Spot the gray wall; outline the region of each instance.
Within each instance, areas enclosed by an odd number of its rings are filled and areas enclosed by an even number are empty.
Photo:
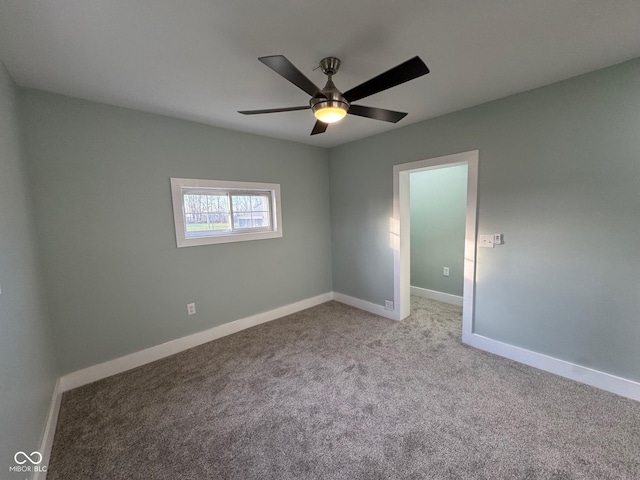
[[[330,152],[333,271],[333,290],[378,304],[393,298],[393,258],[389,243],[389,218],[392,214],[392,165],[470,150],[479,149],[478,228],[479,234],[504,233],[505,244],[497,248],[477,250],[477,293],[475,301],[475,332],[487,337],[640,382],[640,323],[637,316],[640,311],[640,140],[640,60],[636,60],[336,148]]]
[[[46,418],[58,372],[44,301],[35,242],[32,212],[25,173],[26,166],[21,147],[17,95],[15,86],[4,66],[0,61],[0,285],[1,289],[0,300],[0,458],[1,475],[4,479],[10,465],[14,465],[13,456],[17,451],[31,452],[39,449]]]
[[[29,160],[47,295],[63,372],[70,372],[218,325],[331,291],[331,275],[328,152],[319,148],[230,131],[193,123],[31,90],[21,90]],[[276,239],[180,248],[176,247],[169,178],[178,177],[281,183],[284,237]],[[198,314],[187,317],[186,304],[195,301]]]
[[[464,266],[464,253],[467,183],[467,165],[449,167],[410,173],[410,252],[411,286],[432,290],[458,296],[463,296]],[[442,269],[449,266],[450,276],[444,276]]]

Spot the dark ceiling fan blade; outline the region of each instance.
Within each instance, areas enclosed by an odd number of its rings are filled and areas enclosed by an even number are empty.
[[[369,80],[351,89],[343,94],[344,98],[351,102],[367,97],[393,87],[429,73],[429,69],[420,58],[417,56]]]
[[[358,105],[350,105],[348,112],[350,114],[374,119],[394,123],[396,123],[407,115],[407,113],[366,106]]]
[[[237,112],[244,115],[253,115],[260,114],[275,113],[293,111],[303,110],[307,110],[311,108],[310,106],[298,106],[294,107],[288,107],[269,109],[255,110],[241,111]]]
[[[258,58],[261,62],[311,96],[317,95],[320,91],[320,89],[291,63],[287,58],[282,55],[272,55]]]
[[[320,121],[321,120],[317,120],[314,126],[310,135],[315,135],[323,133],[327,130],[328,124]]]

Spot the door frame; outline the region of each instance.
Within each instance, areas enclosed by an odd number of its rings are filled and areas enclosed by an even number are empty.
[[[393,170],[393,216],[391,220],[391,243],[394,253],[394,316],[401,321],[410,315],[410,204],[409,181],[410,173],[466,164],[468,168],[465,231],[463,299],[463,341],[470,337],[473,332],[476,262],[477,214],[477,195],[479,150],[465,152],[394,165]]]

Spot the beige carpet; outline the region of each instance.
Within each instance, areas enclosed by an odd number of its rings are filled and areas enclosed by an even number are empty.
[[[74,390],[64,394],[49,469],[49,480],[72,479],[239,479],[351,479],[640,479],[640,403],[629,400],[467,347],[460,342],[461,309],[436,302],[413,297],[412,317],[402,322],[392,322],[333,301],[215,341],[143,367]]]

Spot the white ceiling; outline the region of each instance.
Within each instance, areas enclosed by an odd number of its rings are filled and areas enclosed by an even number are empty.
[[[0,57],[19,85],[244,131],[326,147],[334,146],[584,73],[640,56],[640,0],[265,0],[0,0]],[[309,136],[314,120],[310,110],[248,117],[238,114],[237,110],[306,105],[309,96],[256,60],[259,56],[283,54],[321,88],[326,78],[320,70],[312,71],[324,56],[338,56],[343,64],[334,81],[342,92],[418,54],[432,70],[430,74],[362,100],[359,104],[409,112],[408,116],[395,125],[351,115],[321,135]]]

